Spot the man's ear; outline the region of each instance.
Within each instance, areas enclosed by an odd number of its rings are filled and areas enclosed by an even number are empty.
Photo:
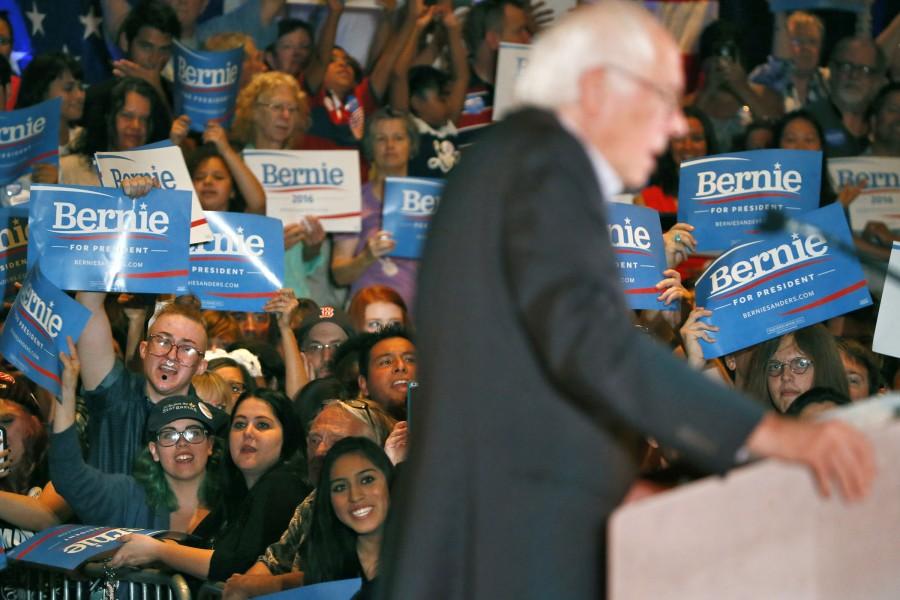
[[[366,379],[362,375],[358,375],[358,384],[361,392],[363,396],[367,397],[369,396]]]
[[[583,73],[579,80],[579,87],[580,103],[583,109],[587,111],[589,115],[593,116],[604,109],[608,104],[608,73],[605,69],[597,67],[589,70]]]
[[[140,340],[138,351],[139,349],[139,353],[141,360],[146,359],[147,353],[147,346],[148,342],[146,340],[142,340],[141,342]]]
[[[196,370],[192,376],[202,375],[206,370],[209,362],[205,359],[201,359],[197,365]]]

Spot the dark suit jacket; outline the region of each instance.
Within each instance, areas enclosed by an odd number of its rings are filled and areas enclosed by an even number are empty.
[[[420,278],[418,320],[421,393],[411,411],[411,459],[406,480],[395,496],[399,520],[388,530],[387,549],[380,565],[385,599],[599,598],[603,593],[605,520],[632,483],[637,470],[636,431],[652,435],[665,445],[678,448],[706,470],[723,471],[732,465],[736,452],[762,415],[762,409],[692,372],[632,326],[609,241],[602,196],[592,167],[581,145],[547,112],[528,110],[512,115],[471,150],[451,177],[430,231]]]

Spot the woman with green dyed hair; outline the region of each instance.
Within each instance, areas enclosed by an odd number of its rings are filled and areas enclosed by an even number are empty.
[[[164,399],[150,409],[146,425],[147,445],[136,460],[133,476],[104,473],[84,463],[75,428],[75,398],[80,365],[75,345],[69,340],[69,355],[59,354],[64,366],[61,395],[53,422],[50,450],[50,476],[58,490],[84,524],[168,530],[191,533],[210,512],[212,502],[220,496],[219,469],[215,466],[221,454],[214,432],[227,420],[226,414],[194,397],[178,396]]]

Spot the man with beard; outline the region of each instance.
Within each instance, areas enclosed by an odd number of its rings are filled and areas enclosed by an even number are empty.
[[[807,108],[823,129],[826,157],[856,156],[866,149],[869,130],[867,115],[870,103],[885,81],[885,58],[880,49],[869,39],[861,37],[849,37],[841,40],[836,44],[830,59],[829,97],[810,104]]]

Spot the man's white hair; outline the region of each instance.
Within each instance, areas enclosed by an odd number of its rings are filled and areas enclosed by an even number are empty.
[[[636,3],[619,0],[601,0],[598,4],[581,7],[562,18],[558,23],[539,35],[530,52],[528,64],[517,79],[515,90],[516,103],[551,109],[576,102],[579,97],[579,82],[582,75],[592,69],[606,65],[615,66],[638,73],[655,59],[653,16]]]

